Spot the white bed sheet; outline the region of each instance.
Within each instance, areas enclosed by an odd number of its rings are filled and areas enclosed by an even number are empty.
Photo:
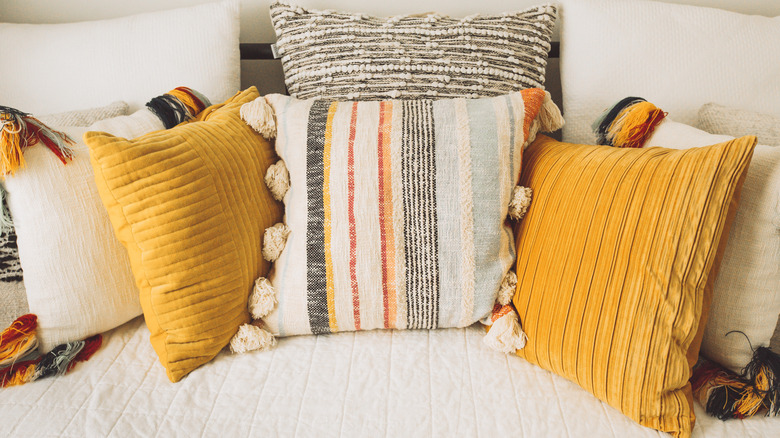
[[[103,348],[89,361],[78,365],[69,375],[0,390],[0,436],[162,436],[263,436],[385,436],[406,438],[436,436],[591,437],[645,437],[665,435],[640,426],[570,382],[517,358],[488,350],[481,342],[483,331],[477,327],[431,331],[379,331],[281,339],[275,351],[237,355],[224,353],[177,384],[169,382],[148,341],[149,331],[140,317],[105,335]],[[723,422],[707,416],[697,404],[695,437],[780,437],[780,418],[756,418]]]

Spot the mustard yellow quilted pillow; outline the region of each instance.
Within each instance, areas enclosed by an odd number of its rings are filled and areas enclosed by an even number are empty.
[[[267,274],[270,265],[261,255],[262,237],[266,228],[281,220],[282,208],[272,197],[263,181],[267,168],[278,159],[270,144],[240,119],[240,106],[260,96],[254,87],[236,95],[224,103],[207,108],[192,122],[130,140],[95,131],[84,135],[89,148],[98,189],[118,238],[128,250],[134,275],[140,291],[145,320],[151,332],[151,341],[171,381],[177,381],[216,355],[226,346],[241,324],[249,322],[247,300],[256,278]]]
[[[532,188],[535,197],[526,215],[517,228],[517,290],[513,301],[529,341],[517,354],[531,362],[570,379],[641,424],[685,438],[691,434],[694,418],[689,370],[696,361],[712,296],[712,286],[736,207],[738,194],[755,146],[756,137],[746,137],[712,146],[681,151],[661,148],[627,149],[561,143],[543,136],[524,151],[521,185]]]

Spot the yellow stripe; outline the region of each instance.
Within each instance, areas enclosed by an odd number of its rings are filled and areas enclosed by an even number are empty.
[[[330,183],[331,149],[333,126],[333,119],[337,109],[338,103],[333,101],[329,107],[325,131],[324,150],[323,196],[324,216],[325,246],[327,302],[329,320],[329,324],[331,332],[338,332],[338,327],[335,311],[335,298],[331,244],[331,220]]]

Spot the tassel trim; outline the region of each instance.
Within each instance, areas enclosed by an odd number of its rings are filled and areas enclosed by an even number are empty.
[[[263,277],[260,277],[256,279],[253,290],[249,298],[248,303],[249,311],[253,319],[260,319],[268,315],[274,308],[277,302],[275,289],[267,278]]]
[[[268,140],[272,139],[276,137],[276,124],[274,118],[274,113],[273,109],[264,97],[259,97],[251,102],[243,104],[240,109],[240,116],[249,126]]]
[[[72,370],[77,363],[85,361],[92,357],[102,344],[102,335],[96,335],[87,339],[59,345],[44,355],[40,355],[37,351],[37,339],[35,331],[37,326],[37,317],[31,313],[17,319],[8,329],[4,330],[0,336],[0,348],[2,360],[0,360],[0,387],[16,386],[47,377],[63,375]]]
[[[591,128],[597,136],[597,144],[619,147],[642,148],[657,126],[666,117],[666,113],[651,103],[639,97],[627,97],[618,102],[608,109],[592,124]]]
[[[492,349],[506,354],[513,353],[520,349],[524,348],[527,342],[527,336],[520,326],[518,316],[513,306],[496,304],[490,319],[492,323],[483,339],[483,343]]]
[[[289,227],[283,223],[278,223],[273,226],[266,229],[264,233],[262,254],[265,259],[270,262],[275,262],[281,254],[286,244],[286,241],[290,231]]]
[[[706,409],[707,413],[722,420],[734,418],[742,419],[753,416],[760,412],[764,412],[770,416],[777,416],[780,412],[780,356],[767,347],[758,347],[754,352],[750,362],[746,365],[741,374],[737,374],[713,362],[702,358],[694,368],[691,383],[694,395]]]
[[[259,327],[249,324],[242,324],[231,340],[229,345],[232,353],[244,353],[257,350],[262,351],[266,351],[272,349],[276,344],[276,339],[271,333]]]
[[[283,199],[290,187],[290,179],[288,170],[283,160],[280,160],[268,167],[264,180],[272,195],[276,200],[282,202]]]
[[[527,187],[519,186],[520,185],[513,187],[512,197],[509,204],[508,213],[509,218],[520,221],[524,217],[531,203],[532,193],[532,189]]]
[[[41,142],[56,155],[64,165],[73,159],[73,151],[70,145],[76,144],[67,134],[52,129],[29,114],[10,107],[0,106],[0,174],[5,175],[14,174],[16,170],[24,166],[23,150]]]
[[[562,128],[565,122],[560,110],[556,104],[553,101],[549,92],[545,91],[545,96],[541,107],[537,117],[539,121],[539,131],[549,133],[556,131]]]

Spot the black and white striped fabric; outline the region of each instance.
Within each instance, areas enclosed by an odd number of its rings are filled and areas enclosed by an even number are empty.
[[[17,237],[14,229],[12,228],[0,232],[0,282],[17,282],[22,281],[22,271],[19,258],[17,243]]]
[[[557,11],[555,6],[547,4],[512,13],[452,18],[435,14],[398,16],[389,18],[378,18],[365,15],[330,11],[310,10],[277,2],[271,6],[271,17],[277,36],[277,43],[290,95],[302,99],[319,97],[340,100],[366,100],[465,97],[492,97],[527,88],[543,88],[548,53]]]

